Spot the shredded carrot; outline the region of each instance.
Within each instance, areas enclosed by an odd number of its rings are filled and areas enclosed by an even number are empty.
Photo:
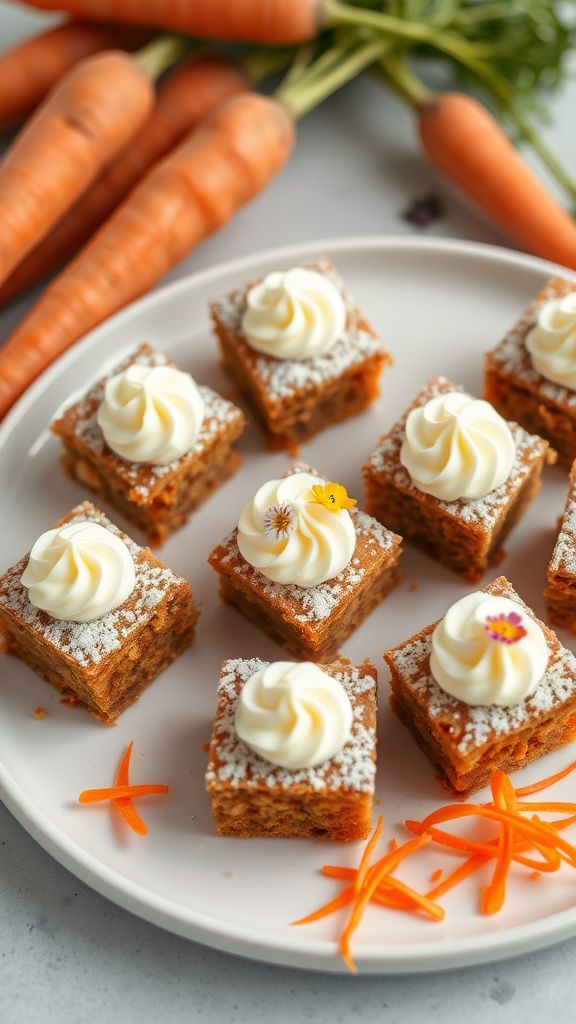
[[[371,868],[367,874],[362,889],[356,893],[353,908],[347,923],[340,937],[340,948],[341,954],[350,971],[356,973],[357,969],[350,952],[350,940],[360,923],[367,905],[386,874],[401,861],[430,841],[430,836],[422,835],[408,841],[396,850],[387,854]]]
[[[572,763],[567,769],[538,783],[516,790],[507,775],[499,770],[491,779],[492,802],[479,805],[447,805],[434,811],[421,822],[407,820],[406,826],[414,835],[429,835],[434,842],[450,849],[468,854],[467,860],[427,893],[429,899],[436,900],[493,859],[494,865],[491,880],[482,890],[481,907],[484,913],[492,914],[500,910],[505,900],[507,881],[511,864],[515,862],[532,870],[531,877],[541,877],[542,873],[557,871],[563,861],[576,868],[576,847],[562,838],[558,833],[576,821],[576,803],[550,801],[542,802],[524,802],[517,798],[531,792],[538,792],[564,777],[575,768]],[[492,819],[499,824],[499,835],[487,842],[460,837],[438,828],[436,824],[472,816]],[[529,818],[524,817],[522,812],[572,812],[569,817],[550,822],[544,821],[535,813]],[[534,849],[541,859],[524,855]]]
[[[498,912],[504,904],[506,893],[506,883],[512,859],[513,849],[513,830],[511,825],[504,823],[501,827],[493,874],[489,885],[485,887],[482,893],[482,909],[485,914],[493,914]],[[506,785],[507,779],[503,772],[498,771],[492,776],[491,787],[495,806],[503,810],[513,810],[516,800],[510,792],[510,787]]]
[[[142,785],[114,786],[111,787],[93,789],[83,791],[78,798],[80,803],[93,803],[129,797],[142,797],[152,795],[164,794],[169,791],[169,787],[164,785],[150,784]]]
[[[146,835],[149,830],[134,806],[133,801],[129,798],[119,798],[112,801],[112,805],[124,819],[127,825],[139,835]],[[129,772],[131,757],[135,741],[131,741],[122,758],[117,772],[116,781],[116,786],[125,786],[129,785]]]
[[[355,973],[357,969],[351,954],[351,939],[361,922],[365,910],[370,902],[398,910],[424,913],[434,920],[442,920],[446,912],[437,900],[479,870],[492,863],[492,874],[488,884],[482,887],[480,905],[484,914],[496,914],[504,905],[510,868],[514,862],[531,870],[528,879],[537,880],[545,873],[558,871],[563,861],[576,868],[576,847],[559,835],[563,830],[576,823],[576,803],[565,801],[525,802],[522,798],[530,793],[537,793],[563,778],[576,767],[576,762],[566,769],[529,787],[515,789],[507,775],[501,771],[495,772],[491,780],[492,801],[480,804],[449,804],[435,810],[422,821],[407,820],[404,825],[415,837],[399,846],[394,839],[389,842],[389,852],[371,866],[370,858],[381,835],[383,819],[381,815],[365,846],[358,867],[325,864],[321,870],[325,877],[350,883],[337,896],[308,915],[292,923],[298,925],[317,921],[347,906],[351,907],[348,919],[339,939],[340,953],[350,971]],[[436,869],[429,878],[433,886],[425,895],[391,875],[394,869],[408,857],[430,842],[467,856],[465,860],[443,878],[443,868]],[[455,835],[437,826],[442,823],[471,817],[493,820],[498,826],[498,834],[489,840],[473,839]],[[538,812],[569,814],[551,821],[544,821]]]
[[[564,769],[540,781],[524,787],[515,788],[516,796],[521,798],[543,790],[549,787],[567,776],[576,769],[576,760]]]
[[[424,910],[433,917],[438,918],[443,917],[443,912],[441,908],[433,904],[424,896],[391,875],[387,875],[373,896],[373,900],[398,909],[409,909],[417,907]],[[324,876],[342,880],[355,880],[357,876],[357,870],[352,868],[330,865],[324,865],[321,870]]]
[[[134,744],[132,740],[121,759],[116,778],[116,785],[110,787],[85,790],[79,795],[78,799],[81,804],[92,804],[110,800],[112,805],[122,816],[131,829],[141,835],[147,834],[148,828],[137,812],[133,804],[133,798],[169,793],[169,786],[155,784],[129,785],[129,767]]]
[[[354,893],[357,894],[363,886],[368,869],[370,857],[377,842],[381,834],[383,825],[383,815],[379,815],[374,831],[367,842],[362,855],[354,883]]]

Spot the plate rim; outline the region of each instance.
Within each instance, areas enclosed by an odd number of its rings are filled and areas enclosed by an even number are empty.
[[[299,937],[296,945],[287,944],[286,939],[268,936],[264,942],[261,931],[179,906],[175,901],[159,896],[106,865],[68,837],[62,829],[49,823],[21,789],[0,759],[0,798],[13,816],[38,843],[64,867],[102,895],[140,917],[171,932],[219,950],[278,965],[342,973],[343,967],[330,942]],[[497,245],[447,238],[372,235],[320,239],[257,251],[183,276],[136,300],[91,331],[43,372],[14,406],[0,426],[0,454],[38,397],[89,349],[98,343],[100,335],[147,310],[166,303],[181,292],[203,286],[226,275],[245,272],[254,263],[299,259],[321,251],[337,254],[399,250],[459,255],[520,268],[576,279],[573,271],[537,257]],[[379,975],[437,971],[492,962],[540,949],[576,935],[576,906],[539,919],[494,933],[431,943],[414,943],[407,947],[388,945],[366,947],[358,950],[357,961],[362,972]]]

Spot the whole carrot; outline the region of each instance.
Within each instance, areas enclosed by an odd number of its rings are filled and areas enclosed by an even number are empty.
[[[83,59],[100,51],[112,48],[135,50],[144,44],[150,36],[150,32],[116,24],[94,23],[72,20],[30,38],[0,55],[0,129],[11,127],[25,119],[70,68]]]
[[[160,83],[155,112],[137,137],[45,238],[19,265],[0,288],[0,304],[5,303],[48,273],[56,269],[75,253],[112,212],[149,168],[174,147],[202,118],[207,112],[227,97],[248,89],[248,79],[242,70],[224,57],[204,56],[184,62]]]
[[[201,37],[223,40],[244,40],[277,44],[291,44],[312,38],[320,28],[322,0],[29,0],[32,6],[46,10],[63,10],[83,18],[152,25]]]
[[[458,93],[429,97],[419,105],[418,122],[420,139],[428,158],[501,227],[530,251],[554,262],[576,269],[576,223],[533,174],[497,123],[483,106],[471,97]]]
[[[152,286],[197,243],[227,222],[239,207],[259,193],[286,161],[293,145],[293,120],[284,105],[271,98],[249,93],[223,101],[173,152],[152,169],[82,251],[51,284],[0,351],[0,417],[5,413],[29,384],[56,357],[89,330]]]
[[[36,112],[17,138],[0,164],[0,283],[4,281],[12,270],[49,231],[63,214],[92,183],[100,172],[143,126],[153,109],[154,89],[150,76],[134,57],[119,51],[107,51],[88,58],[73,68]]]

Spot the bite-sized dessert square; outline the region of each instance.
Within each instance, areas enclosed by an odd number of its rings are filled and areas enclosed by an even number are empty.
[[[233,445],[245,428],[245,417],[241,410],[206,386],[199,385],[164,355],[144,343],[108,375],[93,385],[83,397],[69,406],[51,425],[52,431],[61,438],[65,450],[64,467],[71,476],[109,501],[145,533],[150,544],[158,545],[186,522],[190,515],[240,465],[240,457]]]
[[[569,468],[576,457],[576,282],[553,276],[536,295],[504,338],[486,357],[485,396],[505,417],[515,420],[527,429],[546,438],[557,452],[560,464]]]
[[[344,642],[399,581],[398,562],[401,551],[401,538],[355,506],[342,485],[329,482],[307,466],[295,466],[285,476],[262,485],[241,513],[237,527],[210,553],[209,562],[220,577],[220,595],[295,656],[323,662],[334,660]]]
[[[554,550],[547,568],[547,585],[544,592],[547,602],[547,615],[552,624],[576,634],[576,461],[570,472],[568,493]]]
[[[356,307],[332,263],[324,259],[312,265],[273,273],[213,302],[210,308],[224,364],[260,419],[272,448],[289,448],[311,437],[332,424],[356,414],[367,407],[378,395],[380,371],[393,360],[361,311]]]
[[[321,837],[336,840],[360,840],[370,832],[376,767],[377,670],[367,661],[358,666],[339,662],[321,667],[313,663],[264,662],[256,658],[225,661],[222,667],[206,777],[216,829],[219,835],[242,837]]]
[[[473,398],[464,389],[443,377],[437,377],[425,386],[404,415],[380,441],[363,467],[367,511],[432,557],[471,582],[477,582],[489,565],[497,563],[503,555],[502,545],[506,536],[519,519],[539,488],[544,464],[554,461],[555,454],[543,438],[529,434],[516,423],[505,421],[486,401]]]
[[[5,651],[15,655],[67,697],[69,702],[82,705],[106,724],[112,724],[146,687],[193,642],[198,615],[188,582],[121,531],[93,503],[85,502],[77,506],[37,539],[30,552],[0,577],[0,633]]]
[[[467,595],[450,607],[442,620],[427,627],[383,655],[391,671],[391,705],[439,773],[440,780],[457,796],[467,796],[488,784],[494,771],[514,772],[576,738],[576,657],[562,646],[554,632],[534,616],[505,577],[500,577],[481,590]]]

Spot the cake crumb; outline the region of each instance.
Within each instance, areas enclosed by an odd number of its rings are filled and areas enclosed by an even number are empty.
[[[79,703],[79,699],[75,693],[69,693],[61,698],[60,701],[61,704],[71,707],[75,707]]]
[[[234,871],[228,871],[224,872],[225,877],[231,878],[235,878],[236,876],[236,872]]]
[[[409,592],[413,593],[418,591],[420,586],[418,582],[414,581],[415,582],[410,583],[408,587]]]
[[[209,752],[210,746],[210,742],[206,742],[201,745],[201,749],[205,752]]]
[[[46,717],[46,710],[42,706],[38,706],[33,713],[33,719],[40,720]]]

